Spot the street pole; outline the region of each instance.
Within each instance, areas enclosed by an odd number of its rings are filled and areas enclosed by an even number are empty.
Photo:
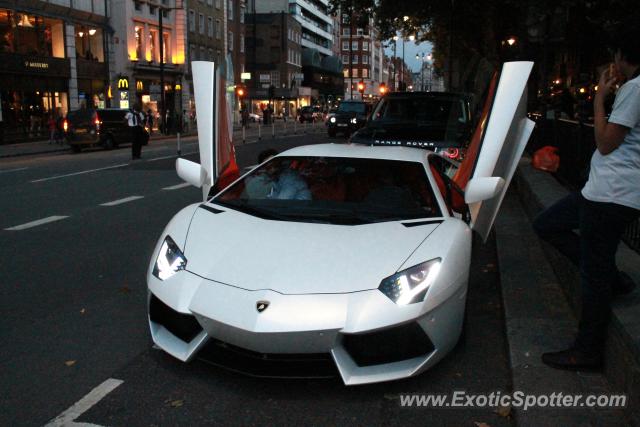
[[[353,5],[352,2],[350,7],[349,28],[350,26],[349,35],[349,66],[350,88],[350,99],[353,100],[353,72],[352,61],[353,57],[352,52],[353,27]]]
[[[449,37],[448,56],[449,73],[448,80],[448,86],[447,90],[452,92],[452,82],[453,68],[452,55],[453,49],[452,49],[454,37],[453,36],[454,26],[453,28],[454,20],[454,14],[455,0],[451,0],[451,9]]]
[[[165,99],[164,76],[164,58],[163,27],[163,9],[159,8],[158,10],[159,16],[159,38],[160,60],[160,81],[161,97],[160,104],[161,116],[161,120],[162,126],[160,132],[167,134],[165,115],[166,115],[165,106]]]
[[[403,34],[402,43],[402,54],[401,73],[401,90],[405,92],[406,89],[404,85],[404,73],[405,57],[404,52],[405,54],[405,39]]]

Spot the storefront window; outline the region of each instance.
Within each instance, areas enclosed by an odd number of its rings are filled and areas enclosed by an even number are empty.
[[[0,52],[5,53],[14,53],[26,55],[53,57],[64,57],[64,40],[62,26],[62,21],[40,17],[40,16],[17,12],[4,9],[0,9]]]
[[[149,32],[148,41],[148,49],[146,57],[147,62],[156,62],[158,59],[158,51],[156,47],[157,31],[153,30]]]
[[[131,58],[137,60],[138,60],[143,57],[142,32],[142,27],[137,25],[134,28],[135,34],[135,38],[136,54],[135,58]]]
[[[88,60],[103,62],[104,60],[103,37],[103,30],[101,29],[75,25],[75,32],[76,57]]]

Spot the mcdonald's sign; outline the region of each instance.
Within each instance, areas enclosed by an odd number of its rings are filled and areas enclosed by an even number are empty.
[[[136,90],[138,91],[142,91],[144,90],[144,86],[143,81],[139,80],[137,81],[136,82]]]
[[[120,77],[118,80],[118,89],[121,90],[127,90],[129,89],[129,85],[128,78],[124,77]]]

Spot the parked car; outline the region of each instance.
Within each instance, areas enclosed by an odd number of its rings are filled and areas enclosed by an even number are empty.
[[[304,106],[298,110],[298,120],[300,123],[309,122],[313,122],[322,119],[322,113],[319,107],[308,106]]]
[[[462,160],[472,131],[472,126],[471,95],[461,93],[441,92],[394,92],[383,97],[374,109],[366,125],[353,135],[352,142],[361,143],[371,142],[376,145],[405,145],[431,149],[455,160]]]
[[[63,125],[66,142],[69,144],[74,152],[79,152],[84,148],[94,146],[101,146],[108,150],[125,143],[132,143],[131,139],[132,133],[125,120],[125,116],[128,110],[124,109],[81,109],[68,112]]]
[[[331,137],[335,137],[338,133],[342,133],[348,136],[355,131],[359,129],[365,124],[367,116],[370,110],[370,106],[364,102],[360,101],[342,101],[332,117],[328,121],[328,135]]]

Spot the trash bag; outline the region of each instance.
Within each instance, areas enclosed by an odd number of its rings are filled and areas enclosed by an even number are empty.
[[[560,158],[557,153],[559,148],[551,146],[544,146],[536,151],[533,155],[533,159],[532,163],[534,168],[545,171],[550,172],[555,172],[558,170],[560,163]]]

